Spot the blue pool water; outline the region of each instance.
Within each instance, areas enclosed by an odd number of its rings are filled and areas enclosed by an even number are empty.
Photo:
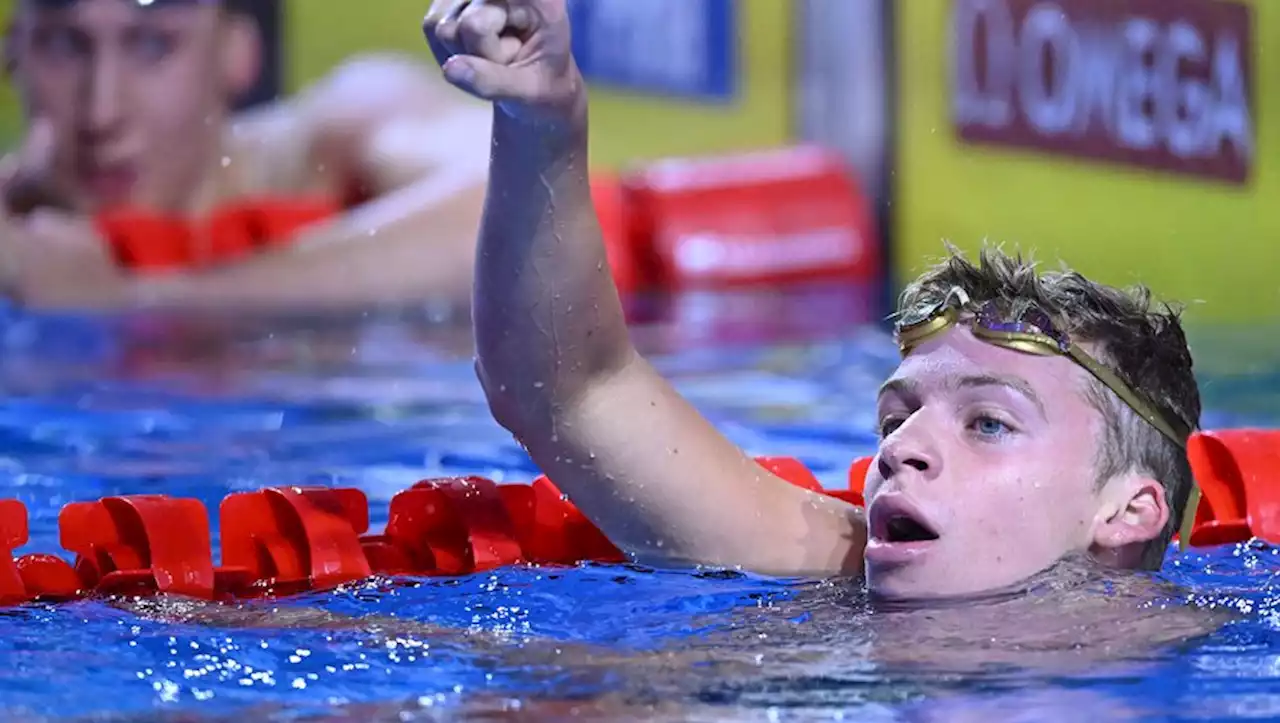
[[[374,579],[335,591],[215,610],[165,600],[142,608],[92,601],[0,611],[0,716],[5,720],[425,720],[484,719],[857,720],[1235,720],[1280,718],[1280,632],[1274,548],[1256,544],[1172,556],[1161,578],[1187,586],[1169,605],[1195,602],[1240,616],[1186,642],[1127,651],[1099,662],[1036,657],[1023,650],[997,658],[990,648],[941,637],[917,648],[920,665],[882,660],[867,604],[849,584],[770,580],[725,573],[685,573],[606,565],[564,570],[510,569],[458,579]],[[0,497],[20,498],[31,512],[32,541],[23,551],[57,551],[56,515],[64,503],[115,494],[158,492],[198,498],[210,509],[215,533],[217,504],[229,492],[300,481],[359,486],[369,495],[376,530],[393,494],[425,476],[476,472],[501,481],[530,479],[536,472],[523,452],[489,417],[472,374],[466,328],[422,313],[290,324],[218,319],[178,324],[162,318],[113,320],[6,318],[0,367]],[[842,485],[848,461],[873,449],[871,413],[875,387],[897,360],[882,332],[845,323],[862,315],[847,298],[816,293],[790,302],[695,299],[637,334],[661,367],[727,433],[750,452],[798,455],[829,485]],[[1247,332],[1211,328],[1194,334],[1210,426],[1275,423],[1280,392],[1275,351]],[[742,323],[724,317],[768,308],[769,331],[744,339]]]

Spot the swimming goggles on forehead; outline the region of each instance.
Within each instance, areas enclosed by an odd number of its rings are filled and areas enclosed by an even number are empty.
[[[1140,416],[1184,450],[1191,431],[1181,420],[1164,416],[1148,401],[1132,389],[1116,374],[1072,341],[1069,335],[1058,328],[1047,313],[1032,305],[1015,314],[1004,308],[995,299],[978,306],[971,322],[971,332],[977,338],[997,346],[1021,352],[1045,356],[1052,355],[1066,356],[1085,369],[1115,394]],[[904,357],[915,347],[959,322],[964,309],[972,303],[964,290],[956,289],[938,303],[904,315],[896,323],[895,336],[901,353]],[[1199,488],[1194,482],[1179,530],[1179,546],[1184,550],[1189,540],[1200,498]]]

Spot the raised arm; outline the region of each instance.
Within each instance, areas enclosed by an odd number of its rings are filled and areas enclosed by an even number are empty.
[[[860,510],[825,496],[803,491],[768,473],[711,426],[631,345],[589,191],[586,90],[571,53],[565,0],[436,1],[426,19],[426,34],[449,82],[495,104],[489,183],[477,254],[473,309],[478,354],[477,369],[495,417],[526,446],[534,460],[615,543],[641,560],[737,566],[769,574],[826,574],[859,572],[866,530]]]

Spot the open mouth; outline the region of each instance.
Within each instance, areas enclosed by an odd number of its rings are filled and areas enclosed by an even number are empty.
[[[938,539],[938,534],[918,520],[908,515],[899,513],[892,516],[887,520],[882,538],[889,543],[903,543],[933,541]]]
[[[940,535],[927,516],[910,501],[899,495],[895,494],[878,498],[869,508],[869,531],[873,541],[886,545],[908,545],[912,543],[925,543],[938,540]]]

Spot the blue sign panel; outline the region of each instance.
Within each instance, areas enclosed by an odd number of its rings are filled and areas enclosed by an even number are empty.
[[[732,101],[737,91],[738,42],[738,0],[570,0],[569,9],[574,37],[573,47],[576,60],[589,84],[617,89],[715,102]]]

